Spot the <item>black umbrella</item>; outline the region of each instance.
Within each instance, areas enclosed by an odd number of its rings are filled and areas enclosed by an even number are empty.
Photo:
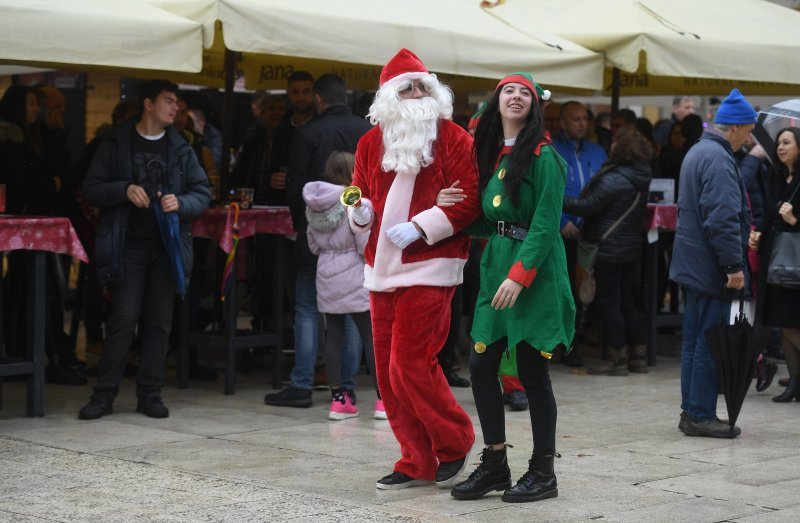
[[[763,329],[750,325],[744,315],[743,308],[744,300],[740,299],[739,311],[732,326],[727,321],[715,327],[708,329],[705,334],[709,349],[715,360],[718,377],[726,402],[730,425],[730,436],[732,439],[734,427],[748,389],[752,381],[757,357],[762,347],[766,345],[767,339]]]

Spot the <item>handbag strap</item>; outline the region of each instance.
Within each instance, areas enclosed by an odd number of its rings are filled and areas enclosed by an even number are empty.
[[[599,243],[605,240],[620,224],[633,210],[638,203],[642,192],[637,191],[636,197],[629,208],[614,222],[600,239],[598,243]]]

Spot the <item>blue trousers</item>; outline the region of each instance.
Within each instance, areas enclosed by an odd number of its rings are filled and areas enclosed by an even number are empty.
[[[716,408],[718,393],[718,383],[716,366],[705,337],[705,332],[709,329],[729,320],[730,302],[694,291],[690,289],[685,289],[686,300],[683,323],[683,340],[681,358],[681,408],[694,421],[716,419]]]

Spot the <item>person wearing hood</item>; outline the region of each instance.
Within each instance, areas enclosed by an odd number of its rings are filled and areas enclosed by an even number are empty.
[[[307,182],[301,193],[307,206],[305,214],[308,222],[307,234],[309,249],[317,257],[316,296],[318,310],[325,315],[326,331],[326,365],[332,398],[329,419],[341,420],[359,416],[355,405],[354,378],[361,362],[361,344],[357,351],[347,350],[355,344],[345,343],[345,320],[348,313],[355,322],[364,345],[369,372],[377,389],[370,311],[369,292],[364,286],[364,249],[369,237],[369,232],[351,232],[345,208],[340,202],[340,195],[345,187],[351,185],[354,162],[354,154],[336,150],[328,159],[325,166],[324,181]],[[388,419],[379,392],[374,413],[375,419]]]
[[[638,269],[642,252],[641,243],[641,228],[646,210],[647,196],[651,177],[652,145],[635,127],[629,126],[617,130],[610,148],[609,159],[593,177],[578,197],[564,197],[563,212],[586,218],[581,232],[583,240],[600,245],[595,269],[597,306],[601,313],[604,341],[611,349],[611,360],[591,369],[589,373],[625,376],[629,371],[647,373],[646,348],[642,343],[641,322],[634,305],[633,277]],[[638,194],[638,202],[605,239],[601,240],[614,223],[633,206]]]

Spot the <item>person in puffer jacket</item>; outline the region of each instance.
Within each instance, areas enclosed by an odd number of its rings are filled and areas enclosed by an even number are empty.
[[[361,360],[361,349],[353,353],[342,354],[342,348],[350,344],[344,344],[346,315],[350,314],[358,329],[366,352],[368,369],[377,390],[370,312],[369,293],[364,286],[364,248],[369,237],[369,232],[353,232],[347,219],[345,207],[340,203],[340,195],[344,187],[351,184],[355,156],[348,152],[338,151],[331,154],[326,163],[324,181],[308,182],[303,189],[303,198],[307,206],[306,215],[308,223],[307,235],[310,251],[318,257],[316,278],[317,300],[318,310],[325,315],[326,329],[326,365],[332,396],[329,419],[341,420],[358,416],[354,391],[343,387],[342,383],[352,382]],[[379,392],[374,414],[375,419],[387,419]]]

